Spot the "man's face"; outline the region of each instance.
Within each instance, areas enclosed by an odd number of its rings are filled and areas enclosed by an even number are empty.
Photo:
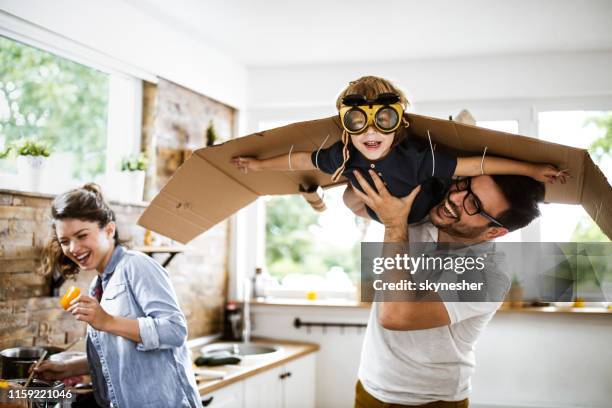
[[[505,235],[509,231],[505,228],[497,226],[489,226],[490,221],[480,214],[468,215],[463,206],[463,201],[468,191],[457,191],[457,186],[454,184],[445,198],[441,203],[430,210],[429,216],[432,224],[449,235],[464,241],[484,241]],[[471,188],[474,194],[479,198],[484,211],[496,218],[510,206],[491,176],[484,176],[473,177],[471,181]]]

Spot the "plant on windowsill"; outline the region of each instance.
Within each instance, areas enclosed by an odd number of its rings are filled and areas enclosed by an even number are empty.
[[[216,143],[215,142],[218,138],[214,125],[213,120],[210,120],[208,126],[206,130],[206,145],[207,147],[212,146]]]
[[[122,201],[133,202],[138,202],[142,201],[143,197],[145,178],[145,173],[148,163],[148,159],[144,153],[127,156],[122,158],[119,176],[120,178],[120,198]]]
[[[49,145],[47,143],[30,138],[19,140],[15,145],[15,149],[17,156],[17,168],[20,182],[25,189],[38,192],[41,188],[41,180],[46,166],[47,160],[51,153]]]

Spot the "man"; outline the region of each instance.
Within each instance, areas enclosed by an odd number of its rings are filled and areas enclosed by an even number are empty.
[[[419,406],[431,408],[467,408],[471,376],[474,370],[475,360],[473,350],[476,340],[502,302],[374,302],[363,345],[355,403],[356,408]],[[456,182],[442,202],[429,212],[429,221],[410,227],[405,222],[420,187],[415,188],[408,196],[401,198],[391,196],[378,176],[370,170],[376,189],[371,188],[361,174],[355,174],[364,192],[357,192],[367,205],[375,211],[385,226],[385,242],[453,242],[467,244],[489,241],[527,225],[540,214],[537,205],[544,197],[544,185],[525,176],[480,176]]]

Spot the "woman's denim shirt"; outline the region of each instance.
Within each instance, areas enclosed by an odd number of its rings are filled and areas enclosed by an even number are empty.
[[[92,358],[89,364],[93,376],[105,380],[106,390],[99,390],[110,402],[112,407],[128,408],[135,407],[201,407],[201,401],[198,393],[189,352],[186,346],[187,331],[186,320],[180,308],[167,272],[159,263],[143,253],[127,250],[121,246],[117,246],[102,276],[103,295],[100,304],[108,314],[138,320],[142,342],[138,344],[131,340],[87,326],[87,335],[100,359]],[[95,277],[90,287],[90,295],[94,291],[98,277]]]

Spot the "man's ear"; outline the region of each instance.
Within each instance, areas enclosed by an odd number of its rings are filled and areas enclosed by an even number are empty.
[[[501,237],[505,235],[509,232],[507,228],[501,227],[490,227],[485,234],[486,240],[490,240]]]

